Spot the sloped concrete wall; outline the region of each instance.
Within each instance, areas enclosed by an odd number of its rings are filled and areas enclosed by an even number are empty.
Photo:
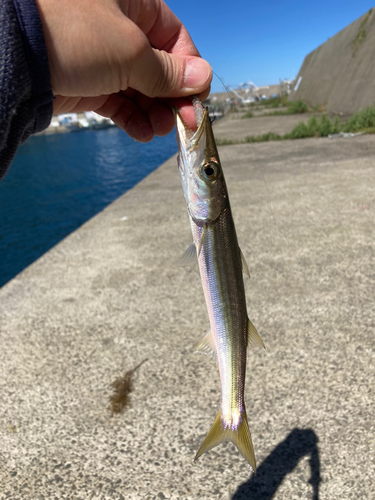
[[[326,104],[328,112],[339,113],[349,115],[367,106],[375,103],[375,8],[369,11],[312,52],[306,56],[297,77],[296,82],[301,78],[298,88],[291,93],[290,100],[296,100],[300,99],[312,106]]]

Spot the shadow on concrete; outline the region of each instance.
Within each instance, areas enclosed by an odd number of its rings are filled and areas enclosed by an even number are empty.
[[[318,439],[314,431],[310,429],[294,429],[287,437],[284,441],[280,443],[262,463],[258,468],[256,475],[252,475],[248,481],[240,486],[232,498],[235,500],[243,500],[247,499],[256,500],[271,500],[280,485],[287,474],[291,473],[296,467],[300,459],[306,455],[310,455],[309,465],[310,463],[311,474],[309,482],[312,486],[313,490],[313,500],[319,500],[320,466],[319,453],[317,445]]]

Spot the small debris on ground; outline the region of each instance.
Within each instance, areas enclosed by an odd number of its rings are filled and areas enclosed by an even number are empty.
[[[114,394],[110,396],[110,404],[109,409],[114,413],[121,413],[126,406],[130,405],[129,395],[132,390],[132,379],[134,372],[148,359],[145,359],[134,368],[126,372],[123,376],[116,379],[111,385],[114,389]]]

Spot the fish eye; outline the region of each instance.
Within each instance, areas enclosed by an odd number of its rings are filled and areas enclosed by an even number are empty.
[[[214,180],[216,175],[216,170],[215,166],[211,163],[206,163],[208,164],[204,164],[202,168],[202,173],[205,178],[209,180]]]

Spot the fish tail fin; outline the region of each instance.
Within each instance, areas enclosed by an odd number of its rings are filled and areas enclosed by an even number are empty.
[[[246,411],[244,406],[240,422],[236,429],[232,429],[231,427],[225,427],[222,421],[220,409],[217,415],[215,421],[199,449],[194,460],[196,460],[203,454],[221,443],[230,441],[235,445],[246,460],[247,460],[254,472],[256,472],[256,461],[252,441],[247,419]]]

